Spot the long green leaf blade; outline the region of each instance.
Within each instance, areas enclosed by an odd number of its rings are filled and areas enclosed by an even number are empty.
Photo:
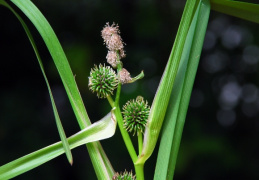
[[[11,162],[0,167],[0,179],[3,180],[9,179],[15,177],[40,165],[64,153],[64,148],[63,150],[62,142],[58,142],[39,150],[29,154]],[[101,120],[91,125],[70,137],[68,139],[69,144],[71,149],[87,143],[97,141],[108,138],[114,135],[116,128],[117,123],[113,111],[107,115]],[[112,179],[109,174],[103,179]]]
[[[11,10],[20,22],[22,25],[31,43],[37,58],[47,86],[49,92],[53,110],[58,130],[63,146],[68,160],[71,165],[73,162],[72,154],[69,148],[69,146],[60,118],[57,110],[52,92],[46,75],[45,72],[40,55],[39,54],[37,47],[30,31],[28,27],[21,17],[16,13],[14,9],[5,2],[6,1],[0,0],[0,4],[2,4]]]
[[[176,37],[175,42],[173,47],[165,70],[155,97],[151,108],[149,117],[145,132],[142,152],[135,164],[142,164],[149,158],[153,151],[155,147],[164,118],[168,104],[173,85],[177,72],[185,41],[191,21],[193,14],[195,8],[196,2],[195,0],[187,0],[186,4],[182,18],[180,24]]]
[[[75,81],[75,79],[67,59],[65,54],[57,37],[50,25],[43,15],[33,3],[29,0],[22,0],[24,1],[16,0],[11,0],[17,7],[21,9],[24,14],[28,17],[37,29],[44,41],[51,55],[59,73],[64,86],[76,115],[80,125],[80,127],[85,127],[91,124],[88,116],[85,109]]]
[[[237,1],[223,0],[210,0],[212,10],[214,10],[223,13],[240,18],[247,20],[252,22],[259,23],[259,4],[255,4],[244,2]]]
[[[66,91],[73,109],[80,127],[82,129],[86,128],[87,126],[91,124],[90,120],[88,116],[85,108],[71,69],[64,52],[53,30],[46,19],[34,4],[29,0],[11,0],[31,21],[34,25],[42,37],[50,53],[57,68]],[[100,143],[94,142],[96,143],[88,143],[87,146],[88,151],[95,171],[98,179],[104,179],[108,173],[112,178],[114,171],[105,153],[102,148]],[[110,167],[105,167],[108,165]]]
[[[198,16],[198,22],[196,28],[193,42],[189,61],[186,73],[181,100],[178,117],[177,116],[176,128],[174,136],[172,149],[170,154],[171,154],[169,166],[168,168],[173,170],[168,172],[168,179],[173,178],[174,172],[175,167],[178,153],[182,135],[184,125],[187,112],[194,82],[195,79],[201,53],[206,32],[208,22],[211,8],[210,4],[208,0],[202,0],[201,9]]]
[[[180,97],[174,98],[174,94],[172,92],[171,99],[172,103],[168,111],[163,130],[162,134],[161,143],[159,149],[158,162],[156,168],[155,178],[158,179],[160,175],[166,179],[173,179],[174,172],[180,143],[185,120],[190,98],[195,77],[203,44],[204,39],[208,22],[210,11],[210,5],[208,0],[202,0],[199,11],[197,11],[197,20],[192,30],[194,32],[193,36],[187,44],[191,44],[189,60],[186,72],[184,79],[182,79],[183,83],[179,89],[181,89]],[[179,106],[179,108],[174,109],[174,106]],[[167,169],[170,171],[165,171],[162,169]],[[177,98],[177,101],[173,100]],[[162,163],[163,159],[165,161]]]
[[[178,71],[175,81],[170,100],[169,105],[163,126],[162,134],[159,151],[157,159],[155,174],[154,179],[158,180],[159,179],[166,179],[170,157],[170,153],[173,140],[173,137],[175,130],[176,121],[180,105],[183,88],[184,81],[187,67],[190,55],[192,45],[193,41],[193,37],[195,32],[196,27],[198,18],[198,12],[200,11],[200,7],[201,3],[199,3],[196,12],[194,16],[188,33],[186,39]]]

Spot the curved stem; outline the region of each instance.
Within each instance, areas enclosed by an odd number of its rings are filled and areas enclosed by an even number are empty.
[[[126,146],[131,158],[133,162],[136,162],[137,158],[138,158],[135,150],[129,135],[125,128],[124,128],[123,124],[123,120],[121,112],[119,107],[117,106],[115,106],[116,108],[114,112],[115,115],[118,123],[119,127],[121,133]]]
[[[128,83],[132,83],[138,80],[143,78],[144,77],[144,73],[142,70],[141,73],[135,77],[131,79]]]
[[[112,108],[115,107],[115,104],[111,96],[109,95],[108,94],[107,99]]]
[[[111,100],[109,96],[108,100],[112,107],[113,108],[115,107],[114,113],[116,117],[119,127],[120,131],[127,149],[132,160],[134,164],[136,175],[138,179],[139,180],[144,180],[144,172],[143,170],[144,164],[139,164],[135,165],[136,160],[137,162],[138,157],[130,137],[128,133],[124,127],[123,122],[123,118],[120,110],[119,101],[121,90],[121,82],[119,82],[118,85],[116,93],[115,101],[116,102],[112,101],[113,103],[110,102]],[[117,61],[119,62],[117,66],[117,71],[118,75],[121,70],[123,65],[122,64],[120,61],[119,56],[119,51],[117,51]],[[139,147],[139,153],[141,152],[142,148],[143,141],[142,139],[142,135],[140,132],[138,137]],[[144,76],[143,72],[141,72],[141,73],[136,79],[141,78]]]
[[[123,118],[120,109],[119,104],[119,100],[121,88],[121,83],[119,83],[116,94],[116,96],[115,103],[113,100],[111,96],[107,96],[107,100],[108,100],[112,108],[116,107],[115,108],[114,113],[116,117],[119,127],[121,133],[125,144],[128,151],[133,162],[135,162],[137,159],[138,158],[135,150],[129,135],[125,128],[124,127],[123,122]]]

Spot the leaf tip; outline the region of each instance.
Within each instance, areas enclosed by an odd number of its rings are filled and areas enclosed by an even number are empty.
[[[72,157],[69,161],[69,162],[72,167],[73,163],[73,159]]]

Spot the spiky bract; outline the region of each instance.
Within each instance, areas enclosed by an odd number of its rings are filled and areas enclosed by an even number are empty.
[[[150,108],[147,101],[145,102],[143,98],[144,97],[139,96],[135,99],[137,100],[131,100],[126,103],[123,107],[124,122],[124,126],[128,132],[133,132],[133,134],[134,136],[136,132],[138,136],[139,131],[140,132],[143,133],[146,125],[150,110]]]
[[[112,95],[115,88],[116,90],[118,83],[118,79],[114,70],[113,70],[108,66],[107,66],[100,64],[98,68],[95,64],[94,68],[91,69],[89,80],[89,87],[92,92],[96,92],[98,97],[101,98],[105,98],[109,95]]]
[[[133,176],[132,172],[127,172],[125,169],[124,173],[120,173],[119,175],[119,173],[115,173],[114,177],[113,175],[113,180],[136,180],[135,175]]]

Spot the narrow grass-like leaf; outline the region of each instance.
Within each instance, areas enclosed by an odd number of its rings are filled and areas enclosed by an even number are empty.
[[[58,142],[39,150],[29,154],[11,162],[0,167],[0,179],[3,180],[10,179],[17,176],[38,166],[64,153],[64,148],[63,150],[62,142]],[[107,115],[101,120],[91,125],[77,133],[68,138],[68,141],[71,149],[87,143],[97,141],[108,138],[114,135],[116,128],[117,123],[113,111]],[[108,173],[103,179],[107,180],[112,179]]]
[[[34,25],[42,37],[51,55],[60,75],[61,79],[63,83],[69,99],[75,114],[79,125],[81,129],[83,129],[92,123],[90,121],[85,108],[74,77],[71,69],[64,52],[53,30],[46,19],[34,4],[29,0],[11,0],[30,20]],[[105,153],[102,148],[100,143],[88,143],[87,146],[88,151],[94,168],[98,179],[104,179],[108,173],[112,177],[114,171]],[[105,166],[109,165],[109,167]]]
[[[149,117],[144,135],[144,139],[142,152],[135,164],[142,164],[149,158],[153,151],[155,147],[164,118],[170,97],[173,85],[177,72],[182,53],[185,41],[189,28],[193,16],[193,12],[195,8],[196,2],[195,0],[187,0],[183,15],[180,24],[176,37],[175,42],[170,55],[168,62],[159,86],[151,108]]]
[[[223,13],[240,18],[257,23],[259,23],[259,4],[255,4],[251,3],[237,1],[227,0],[210,0],[211,4],[211,9],[219,12]]]
[[[173,178],[174,172],[175,167],[178,153],[182,135],[184,125],[187,112],[191,95],[194,82],[196,74],[198,67],[200,57],[206,32],[208,22],[210,13],[210,4],[208,0],[202,0],[201,9],[198,16],[198,20],[195,32],[190,56],[190,60],[189,60],[185,78],[181,100],[179,111],[176,124],[173,142],[173,145],[171,151],[171,158],[170,156],[171,161],[170,161],[168,169],[172,169],[173,170],[168,172],[168,179]]]
[[[69,145],[67,141],[66,137],[61,121],[57,110],[52,92],[46,75],[37,47],[29,29],[26,24],[23,20],[14,10],[14,9],[9,6],[5,1],[1,0],[0,0],[0,4],[2,4],[11,10],[20,22],[22,25],[31,43],[37,58],[47,86],[49,92],[52,105],[56,123],[57,125],[58,130],[63,146],[68,160],[71,165],[72,165],[73,161],[72,154],[69,148]]]
[[[181,136],[185,120],[187,110],[194,80],[199,60],[208,21],[210,9],[210,5],[207,0],[203,0],[205,1],[201,1],[197,9],[188,33],[185,44],[180,66],[178,72],[172,92],[170,102],[165,120],[163,127],[161,141],[157,161],[154,180],[164,179],[173,179],[174,170],[181,138]]]
[[[200,9],[200,3],[193,18],[185,43],[177,75],[174,84],[167,112],[163,126],[161,139],[159,151],[156,166],[155,174],[154,179],[166,179],[167,174],[170,155],[171,148],[172,144],[176,121],[183,89],[184,80],[189,59],[195,29],[197,22],[198,17],[198,13]]]
[[[60,44],[56,35],[48,22],[43,15],[33,3],[29,0],[22,0],[24,1],[16,0],[11,0],[32,22],[42,37],[51,55],[59,73],[69,98],[72,106],[74,110],[80,125],[80,127],[85,127],[91,124],[88,116],[85,109],[75,81],[75,78],[73,74],[65,54]]]

